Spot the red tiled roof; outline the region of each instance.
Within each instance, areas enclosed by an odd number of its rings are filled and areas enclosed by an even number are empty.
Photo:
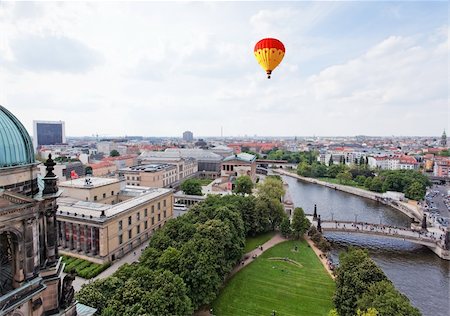
[[[405,155],[400,157],[400,163],[405,164],[415,164],[419,163],[417,161],[414,157],[411,156],[407,156]]]
[[[135,154],[127,154],[129,155],[125,155],[113,157],[106,157],[101,160],[103,161],[115,161],[120,160],[133,159],[137,157],[139,155]]]
[[[106,161],[101,161],[101,162],[93,164],[88,165],[93,169],[98,169],[102,168],[115,166],[112,162]]]

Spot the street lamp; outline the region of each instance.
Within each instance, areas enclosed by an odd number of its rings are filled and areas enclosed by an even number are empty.
[[[335,213],[331,212],[331,220],[334,221],[334,214]]]
[[[353,215],[355,216],[355,225],[357,223],[357,219],[358,215],[357,214]]]

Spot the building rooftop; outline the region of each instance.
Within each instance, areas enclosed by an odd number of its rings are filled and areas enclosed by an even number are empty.
[[[172,189],[156,188],[144,188],[140,193],[136,192],[136,197],[129,199],[117,204],[113,205],[92,202],[88,202],[66,197],[58,199],[58,215],[67,216],[71,216],[90,219],[93,220],[104,221],[121,213],[140,205],[148,202],[165,194],[172,192]],[[131,188],[127,185],[126,190],[130,190],[131,193],[135,188]]]
[[[27,131],[20,121],[10,112],[0,104],[0,167],[10,167],[31,164],[35,162],[33,145],[30,137]]]
[[[144,165],[139,165],[125,168],[121,168],[119,171],[127,172],[131,171],[131,172],[135,171],[136,172],[156,172],[164,170],[173,169],[177,167],[175,165],[167,164],[146,164]]]
[[[240,153],[238,154],[232,155],[225,158],[224,161],[237,160],[238,160],[251,163],[252,162],[256,160],[256,156],[251,154],[245,153]]]
[[[96,187],[98,187],[120,182],[120,180],[115,178],[105,178],[95,177],[91,177],[89,178],[81,178],[65,181],[58,184],[60,187],[75,188],[83,188],[88,189]]]
[[[158,151],[147,151],[141,154],[139,158],[144,160],[147,158],[162,158],[167,159],[171,158],[176,159],[184,158],[184,159],[188,158],[192,158],[197,160],[220,161],[222,160],[222,157],[219,155],[210,151],[202,149],[173,148],[167,148],[164,152]]]
[[[93,170],[98,169],[104,168],[107,167],[111,167],[115,166],[112,162],[106,161],[101,161],[101,162],[89,164],[89,165]]]

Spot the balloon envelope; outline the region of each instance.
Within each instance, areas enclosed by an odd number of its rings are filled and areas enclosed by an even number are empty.
[[[282,42],[276,39],[272,38],[264,38],[256,43],[254,50],[254,55],[258,62],[261,66],[266,72],[269,79],[273,70],[279,65],[283,58],[285,54],[285,48]]]

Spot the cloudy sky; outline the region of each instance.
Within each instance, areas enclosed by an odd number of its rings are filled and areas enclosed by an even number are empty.
[[[447,1],[439,2],[338,2],[99,2],[0,2],[0,103],[14,113],[32,133],[32,120],[62,120],[66,122],[66,135],[73,136],[97,134],[103,136],[121,135],[178,136],[185,130],[192,130],[195,135],[209,136],[220,135],[221,125],[225,136],[238,135],[298,136],[313,135],[440,135],[444,129],[449,130],[449,26],[448,22],[449,8]],[[269,81],[253,56],[253,48],[258,39],[275,36],[285,44],[286,56]]]

